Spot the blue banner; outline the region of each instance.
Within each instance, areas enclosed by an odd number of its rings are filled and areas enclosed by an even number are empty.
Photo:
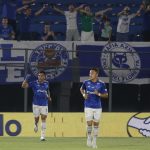
[[[2,41],[4,42],[0,44],[0,84],[14,83],[21,82],[24,80],[25,74],[30,74],[31,76],[31,80],[37,78],[38,73],[41,69],[45,71],[47,76],[47,80],[52,81],[50,82],[57,81],[65,81],[72,80],[72,72],[71,68],[72,60],[71,56],[69,53],[72,47],[72,43],[63,43],[63,44],[56,42],[52,43],[38,42],[18,42]]]
[[[0,45],[0,84],[15,83],[21,83],[24,79],[26,73],[31,74],[33,80],[35,79],[39,70],[44,70],[47,75],[47,79],[52,82],[55,81],[72,81],[72,59],[74,53],[72,53],[72,49],[76,50],[80,63],[80,79],[88,79],[89,69],[92,67],[96,67],[100,68],[100,76],[104,81],[109,82],[110,73],[108,68],[112,67],[112,78],[113,82],[118,83],[125,83],[146,84],[150,83],[150,62],[149,64],[150,56],[150,44],[145,42],[134,42],[130,43],[112,42],[106,45],[105,42],[91,42],[93,43],[85,42],[67,42],[65,41],[61,42],[56,41],[52,43],[49,43],[41,41],[23,41],[19,42],[15,41],[2,41]],[[28,62],[26,67],[25,62]],[[112,54],[112,58],[111,59],[110,54]]]
[[[79,57],[80,65],[80,74],[81,78],[83,77],[87,77],[89,73],[89,69],[93,67],[98,67],[100,70],[100,76],[104,78],[108,78],[110,74],[109,73],[109,68],[113,67],[112,68],[112,78],[113,82],[120,83],[128,83],[132,82],[136,79],[138,79],[141,85],[141,80],[145,81],[142,83],[150,83],[150,82],[148,82],[150,79],[150,61],[149,63],[150,57],[150,44],[149,46],[141,44],[142,45],[134,45],[132,46],[127,43],[113,42],[105,45],[103,44],[96,44],[98,45],[90,44],[84,44],[86,45],[81,44],[77,44],[76,49]],[[112,54],[112,59],[110,56],[110,54]],[[109,83],[108,79],[107,80]]]

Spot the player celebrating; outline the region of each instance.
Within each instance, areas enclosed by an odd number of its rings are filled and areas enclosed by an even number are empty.
[[[97,68],[91,68],[89,74],[89,80],[85,80],[82,85],[80,89],[81,93],[83,96],[85,100],[84,102],[85,110],[84,108],[85,113],[85,117],[87,124],[87,146],[95,148],[97,148],[96,141],[96,139],[98,135],[99,126],[99,122],[101,115],[102,109],[101,102],[101,98],[107,98],[108,96],[107,90],[105,86],[105,83],[98,79],[99,69]],[[93,136],[92,138],[92,134],[93,132]],[[93,125],[93,130],[92,128]]]
[[[46,82],[46,73],[44,71],[40,71],[38,74],[38,80],[29,82],[29,76],[27,76],[25,80],[24,80],[22,84],[22,88],[26,88],[31,87],[34,93],[33,100],[33,112],[35,121],[35,125],[34,130],[36,133],[38,130],[38,125],[40,114],[41,116],[41,141],[45,141],[46,122],[46,120],[48,113],[48,100],[52,101],[51,100],[49,89],[49,84],[47,80]]]

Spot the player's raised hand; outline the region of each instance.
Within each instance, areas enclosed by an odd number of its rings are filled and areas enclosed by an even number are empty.
[[[29,80],[31,77],[30,73],[29,75],[28,73],[25,77],[25,81],[29,81]]]
[[[21,87],[24,88],[28,88],[29,87],[28,83],[30,79],[31,75],[29,74],[28,73],[25,77],[24,81],[22,83]]]

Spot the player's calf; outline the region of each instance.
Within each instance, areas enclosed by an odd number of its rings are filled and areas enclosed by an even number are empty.
[[[38,124],[35,124],[34,131],[35,133],[38,132]]]

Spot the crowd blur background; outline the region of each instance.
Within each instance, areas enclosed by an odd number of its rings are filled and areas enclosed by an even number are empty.
[[[128,35],[128,39],[123,39],[121,40],[136,41],[150,41],[150,27],[150,0],[131,0],[133,1],[125,0],[104,0],[106,1],[98,0],[84,0],[78,1],[66,0],[60,1],[62,0],[0,0],[0,18],[1,22],[0,27],[0,38],[6,40],[47,40],[51,41],[54,40],[59,41],[70,40],[89,40],[82,37],[82,31],[93,31],[94,37],[93,41],[103,41],[105,40],[118,41],[117,34],[120,33],[125,33]],[[122,18],[124,19],[128,19],[129,31],[123,27],[119,29],[120,20],[122,15],[128,16],[128,18]],[[85,24],[90,26],[90,22],[92,25],[91,29],[84,29]],[[84,19],[84,14],[87,16],[92,16],[92,18]],[[77,33],[71,29],[77,29]],[[96,13],[100,11],[104,11],[98,14]],[[72,15],[73,12],[76,12],[76,14]],[[127,14],[124,13],[127,12]],[[135,16],[132,15],[135,14]],[[120,40],[120,34],[119,37]]]

